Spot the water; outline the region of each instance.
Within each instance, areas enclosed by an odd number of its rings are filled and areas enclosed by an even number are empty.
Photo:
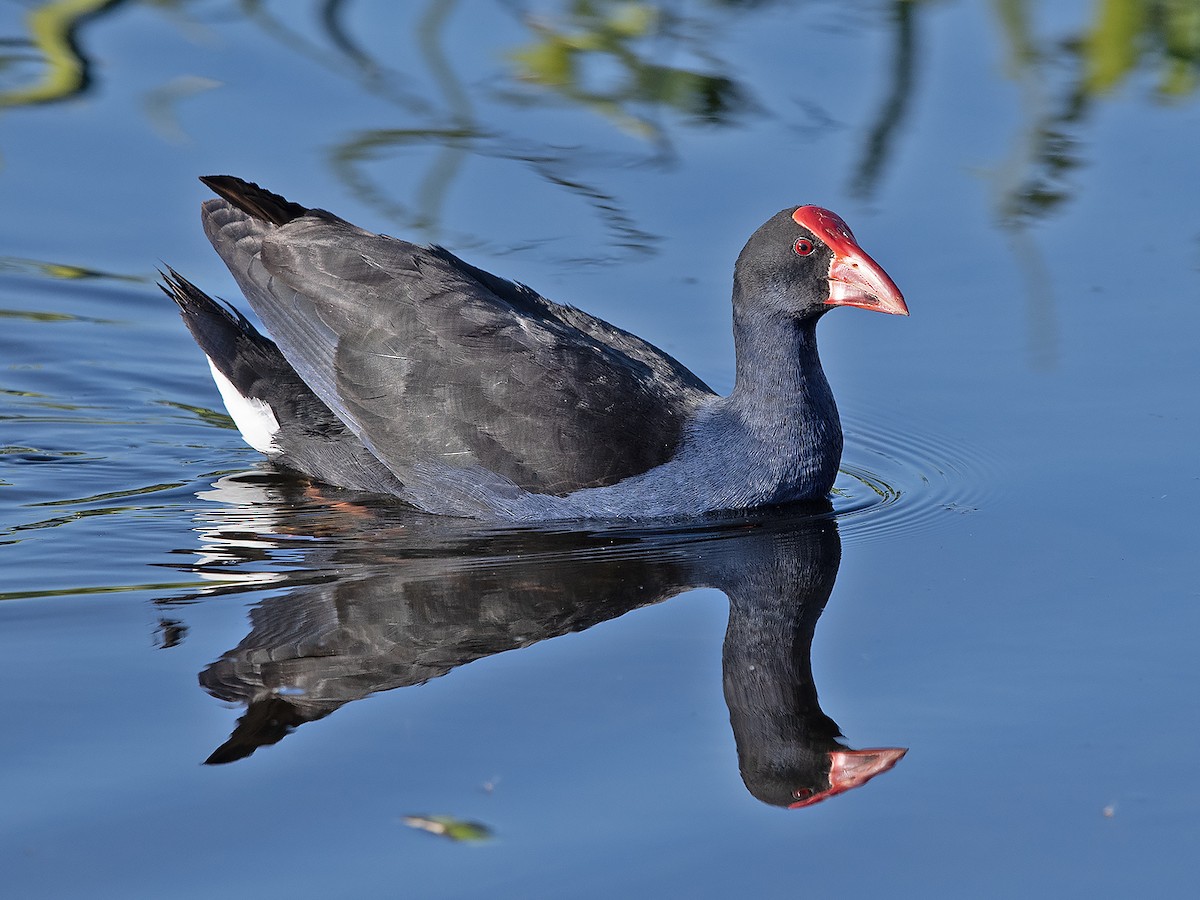
[[[775,3],[666,5],[592,3],[594,17],[567,4],[126,4],[100,4],[72,30],[91,77],[82,88],[55,41],[54,5],[12,4],[1,13],[0,155],[0,675],[7,686],[0,742],[0,861],[12,896],[410,895],[780,897],[837,890],[846,895],[1192,896],[1200,874],[1193,657],[1200,596],[1194,579],[1200,230],[1195,214],[1196,36],[1182,5],[1100,5]],[[213,294],[238,292],[198,230],[199,174],[228,171],[382,231],[433,241],[646,336],[723,391],[733,380],[727,289],[733,259],[752,228],[787,203],[816,202],[839,211],[906,293],[911,320],[839,311],[821,323],[821,351],[848,429],[833,517],[765,517],[704,529],[495,530],[350,505],[270,475],[228,425],[201,357],[152,278],[167,262]],[[849,748],[907,748],[907,756],[860,787],[799,810],[776,807],[754,761],[777,764],[790,791],[830,746],[834,721]],[[441,836],[435,817],[482,826]],[[575,81],[546,81],[572,61]]]

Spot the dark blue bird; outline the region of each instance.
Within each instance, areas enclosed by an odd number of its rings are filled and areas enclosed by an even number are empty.
[[[888,275],[859,246],[841,218],[816,206],[788,207],[753,233],[736,262],[732,303],[737,382],[729,396],[719,396],[675,359],[645,341],[578,309],[547,300],[526,286],[486,273],[439,247],[425,247],[365,231],[324,210],[308,209],[236,177],[214,176],[201,179],[220,197],[203,204],[203,227],[272,339],[169,269],[164,285],[207,357],[227,408],[247,441],[275,463],[331,485],[391,495],[430,513],[511,521],[692,516],[824,498],[832,488],[841,456],[842,434],[836,406],[818,357],[815,330],[820,317],[836,305],[907,315],[905,301]]]

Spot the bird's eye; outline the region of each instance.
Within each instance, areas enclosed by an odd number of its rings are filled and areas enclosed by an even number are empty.
[[[804,238],[798,238],[793,245],[794,252],[798,255],[803,257],[811,254],[815,248],[811,240]]]

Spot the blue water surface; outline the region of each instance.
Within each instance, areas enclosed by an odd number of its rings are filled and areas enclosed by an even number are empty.
[[[1200,240],[1196,184],[1200,39],[1192,6],[1139,0],[1105,4],[763,2],[240,3],[234,1],[9,4],[0,15],[0,679],[6,686],[0,742],[0,872],[11,897],[422,896],[438,897],[1193,896],[1200,879],[1200,727],[1195,700],[1199,408]],[[734,380],[728,299],[733,260],[750,232],[781,207],[809,201],[837,210],[906,293],[910,320],[839,310],[821,323],[822,357],[846,422],[847,448],[830,515],[771,513],[721,525],[512,531],[439,520],[348,498],[271,473],[231,426],[199,352],[154,280],[164,264],[231,301],[239,292],[199,229],[200,174],[232,173],[375,230],[435,243],[648,338],[724,392]],[[865,784],[805,807],[838,747],[908,752]]]

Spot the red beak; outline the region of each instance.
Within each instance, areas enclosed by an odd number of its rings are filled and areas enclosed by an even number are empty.
[[[853,252],[835,254],[831,263],[829,275],[830,295],[825,302],[831,305],[852,306],[887,313],[908,316],[909,312],[902,295],[896,285],[883,269],[863,251],[856,247]]]
[[[907,752],[907,748],[877,748],[873,749],[834,751],[829,754],[831,764],[829,776],[830,786],[827,790],[807,796],[789,805],[789,809],[803,808],[862,785],[877,775],[890,770]]]
[[[802,206],[793,213],[793,220],[808,229],[830,247],[833,255],[828,276],[829,280],[830,296],[825,302],[830,305],[851,306],[888,313],[908,316],[909,312],[900,290],[878,263],[859,247],[849,228],[839,216],[820,207]]]

